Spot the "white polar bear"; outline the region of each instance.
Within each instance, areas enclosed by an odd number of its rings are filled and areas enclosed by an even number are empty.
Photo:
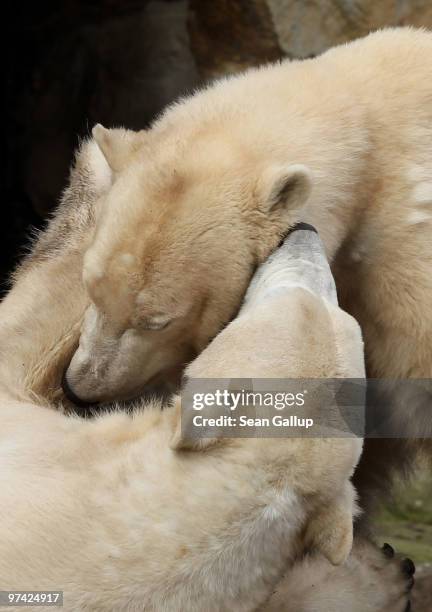
[[[91,402],[131,395],[200,352],[236,312],[255,266],[266,258],[287,229],[300,219],[311,222],[321,233],[335,276],[342,306],[359,320],[365,339],[368,376],[378,379],[432,378],[432,104],[432,33],[411,29],[395,29],[374,33],[363,39],[332,49],[315,59],[269,65],[218,82],[170,107],[150,130],[135,133],[98,127],[93,132],[110,166],[112,186],[99,204],[97,231],[84,259],[84,281],[91,302],[85,318],[79,346],[67,370],[66,384],[80,400]],[[420,437],[425,445],[432,434],[431,393],[426,387],[420,399],[411,396],[393,411],[396,435],[414,438],[407,442],[368,440],[357,478],[362,495],[387,486],[393,468],[410,460]]]
[[[279,580],[305,545],[318,550],[334,564],[345,562],[352,548],[355,495],[350,478],[361,454],[362,440],[352,434],[329,439],[318,432],[314,437],[251,438],[184,440],[180,426],[180,398],[174,398],[174,406],[160,411],[160,405],[141,405],[133,415],[119,414],[105,415],[93,421],[76,420],[27,402],[16,402],[6,395],[1,396],[0,425],[0,487],[2,491],[2,520],[0,530],[0,578],[3,589],[47,590],[56,585],[63,590],[65,610],[142,610],[158,612],[230,612],[252,612],[266,603]],[[235,372],[237,377],[332,378],[364,378],[363,344],[358,323],[338,307],[331,274],[315,233],[300,228],[301,237],[288,238],[251,287],[241,313],[186,370],[189,377],[212,378]],[[319,414],[322,408],[320,395],[310,399],[309,414]],[[325,407],[332,427],[338,421],[338,408]],[[312,353],[305,339],[312,335],[317,349]],[[181,449],[197,444],[202,452],[190,453]],[[260,358],[261,349],[269,345],[265,359]]]
[[[170,107],[150,130],[136,133],[97,127],[93,132],[112,170],[112,186],[100,207],[96,234],[84,260],[84,281],[93,304],[88,313],[79,348],[66,375],[77,395],[90,401],[128,393],[128,388],[143,384],[191,350],[200,351],[236,311],[255,264],[265,259],[291,225],[301,218],[318,227],[335,272],[342,303],[359,319],[365,334],[369,370],[372,377],[426,377],[432,374],[432,313],[429,304],[432,287],[432,119],[430,65],[432,34],[419,30],[397,29],[380,32],[331,50],[316,59],[269,65],[220,82]],[[130,375],[124,372],[128,358]]]
[[[28,257],[15,276],[14,287],[0,306],[0,378],[2,401],[1,451],[6,465],[6,456],[23,465],[26,461],[26,475],[21,469],[14,472],[14,482],[9,481],[5,469],[1,472],[13,495],[32,493],[32,501],[6,507],[15,497],[2,496],[2,516],[13,522],[14,533],[26,533],[26,537],[37,537],[37,525],[41,538],[48,529],[51,544],[55,539],[55,554],[63,554],[58,566],[45,557],[41,566],[35,567],[38,558],[31,557],[33,573],[46,572],[52,567],[67,572],[86,561],[94,568],[91,555],[88,560],[81,547],[77,554],[68,544],[82,518],[82,508],[93,485],[91,465],[108,452],[112,460],[118,449],[137,442],[138,428],[125,416],[107,418],[94,424],[65,419],[46,409],[57,406],[62,369],[72,353],[79,337],[79,323],[87,303],[84,289],[80,281],[83,254],[93,236],[95,212],[106,189],[106,168],[96,143],[90,141],[81,148],[61,205],[46,231],[41,234]],[[301,610],[305,612],[328,612],[329,606],[336,612],[343,612],[348,608],[355,612],[363,612],[366,606],[373,612],[403,612],[407,601],[407,586],[412,579],[404,574],[397,559],[389,559],[372,544],[357,539],[352,554],[343,566],[333,567],[320,555],[306,557],[279,583],[277,591],[268,604],[268,610]],[[111,471],[102,475],[96,487],[109,487],[113,477]],[[56,478],[65,465],[58,460],[71,458],[67,479]],[[40,462],[44,463],[47,489],[40,480],[41,472],[32,477]],[[4,522],[2,543],[12,550],[17,546],[6,536],[7,526]],[[77,486],[71,498],[69,487],[79,472],[83,486]],[[8,572],[13,571],[13,556],[1,556]],[[16,485],[18,476],[29,480],[29,489]],[[35,490],[39,491],[40,511],[35,512]],[[12,449],[10,436],[14,436],[13,457],[7,453]],[[56,474],[54,487],[48,473]],[[102,434],[105,440],[101,446],[96,443]],[[44,409],[29,404],[36,400]],[[45,456],[54,457],[55,461],[45,462]],[[90,514],[86,514],[85,525],[89,526]],[[17,439],[23,441],[18,452]],[[102,546],[108,541],[101,537]],[[143,417],[144,425],[150,417]],[[8,470],[13,467],[8,459]],[[39,453],[32,452],[36,445]],[[17,577],[12,588],[20,581]],[[66,444],[66,436],[72,445]],[[21,557],[16,568],[20,568]]]

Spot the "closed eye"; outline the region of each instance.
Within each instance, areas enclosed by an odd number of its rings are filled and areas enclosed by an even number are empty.
[[[169,317],[165,316],[156,316],[152,318],[144,320],[139,323],[139,329],[145,331],[160,331],[168,327],[172,323],[173,319]]]
[[[149,323],[142,329],[154,331],[159,331],[164,329],[170,325],[171,321],[166,321],[168,322],[160,323]]]

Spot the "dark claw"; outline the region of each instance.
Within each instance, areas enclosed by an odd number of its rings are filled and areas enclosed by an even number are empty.
[[[413,576],[415,572],[415,566],[412,560],[408,558],[405,558],[402,562],[402,569],[404,573],[408,576]]]
[[[412,602],[408,601],[404,612],[410,612],[411,610],[411,603]]]
[[[392,546],[387,543],[384,543],[383,547],[382,545],[382,550],[385,556],[390,559],[394,557],[395,553],[395,552]]]

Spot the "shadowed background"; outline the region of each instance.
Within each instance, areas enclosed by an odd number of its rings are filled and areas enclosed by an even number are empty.
[[[108,127],[122,125],[136,130],[147,126],[166,104],[213,78],[251,66],[285,57],[304,58],[313,56],[336,44],[351,40],[378,28],[391,25],[409,25],[432,27],[432,2],[427,0],[254,0],[63,0],[11,5],[3,30],[6,112],[6,155],[3,164],[3,208],[2,212],[0,274],[2,291],[6,289],[8,274],[20,258],[31,227],[43,227],[44,221],[57,202],[64,185],[75,147],[97,121]],[[383,515],[382,533],[415,559],[432,562],[432,490],[429,473],[424,483],[402,493]],[[424,579],[423,606],[415,609],[432,611],[432,602],[425,603],[426,591],[432,592],[432,577]]]

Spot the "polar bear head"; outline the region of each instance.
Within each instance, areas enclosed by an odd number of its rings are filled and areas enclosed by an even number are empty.
[[[112,186],[98,208],[95,235],[84,259],[83,280],[91,302],[84,319],[79,346],[66,373],[67,386],[76,397],[87,403],[135,396],[150,383],[185,364],[204,347],[236,313],[255,267],[275,248],[287,229],[298,221],[312,187],[311,172],[302,164],[262,164],[252,151],[244,147],[227,131],[220,133],[202,127],[195,132],[190,130],[189,138],[162,133],[110,130],[96,125],[93,135],[105,157],[112,176]]]

